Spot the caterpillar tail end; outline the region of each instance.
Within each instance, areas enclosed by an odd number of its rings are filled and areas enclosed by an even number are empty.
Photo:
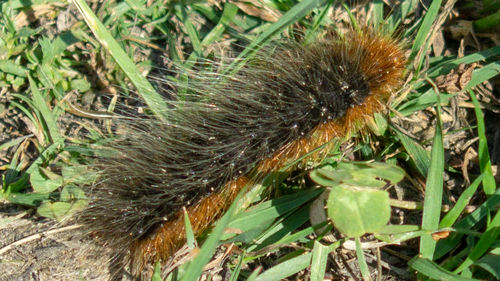
[[[154,233],[135,242],[131,247],[131,253],[132,259],[130,263],[131,267],[132,275],[136,276],[140,275],[146,265],[153,264],[158,261],[164,262],[169,260],[186,242],[186,230],[184,220],[184,211],[182,210],[176,213],[174,218],[167,221],[162,225],[158,227]],[[206,197],[196,204],[185,208],[189,218],[194,235],[199,236],[210,227],[210,225],[220,218],[229,207],[237,195],[251,181],[246,177],[241,177],[226,184],[223,189]]]

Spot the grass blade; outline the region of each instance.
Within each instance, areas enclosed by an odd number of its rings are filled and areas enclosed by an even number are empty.
[[[311,261],[312,254],[311,253],[307,254],[303,254],[285,261],[267,270],[258,276],[255,280],[258,281],[270,281],[281,280],[294,274],[306,268],[310,265]]]
[[[493,195],[489,197],[487,201],[480,206],[473,212],[457,223],[453,226],[457,229],[470,229],[476,225],[486,216],[490,214],[490,210],[495,209],[500,203],[500,189],[497,189]],[[459,233],[454,233],[448,238],[440,241],[436,250],[435,257],[436,259],[441,257],[456,247],[461,241],[463,234]]]
[[[461,272],[470,266],[484,254],[488,251],[490,246],[496,241],[500,234],[500,211],[497,212],[490,224],[488,226],[486,231],[482,234],[477,243],[469,253],[468,257],[466,259],[453,273],[457,273]]]
[[[444,269],[433,262],[431,260],[418,257],[416,257],[408,262],[409,266],[420,273],[429,277],[435,280],[464,281],[479,281],[478,279],[474,279],[461,277],[450,272]]]
[[[315,241],[312,253],[311,272],[310,277],[310,281],[320,281],[324,280],[324,278],[326,267],[329,251],[329,247],[323,245],[317,241]]]
[[[447,73],[461,64],[469,64],[480,61],[484,61],[489,58],[500,54],[500,45],[488,49],[471,54],[467,55],[466,56],[441,63],[430,69],[427,73],[428,76],[433,78]]]
[[[356,239],[355,237],[356,249],[356,254],[360,268],[360,271],[364,281],[370,281],[371,279],[369,269],[365,259],[363,251],[361,245],[360,239],[358,236]]]
[[[47,127],[50,138],[52,142],[56,142],[61,141],[62,137],[59,132],[59,128],[58,127],[55,119],[44,98],[40,92],[33,79],[29,75],[28,77],[31,91],[33,98],[33,105],[40,113],[42,119],[43,117],[43,122]]]
[[[416,36],[413,44],[409,61],[413,61],[419,53],[421,54],[425,54],[429,46],[430,42],[428,42],[427,38],[431,32],[431,28],[438,14],[442,1],[440,0],[434,0],[431,4],[425,15],[422,23]],[[423,61],[425,57],[424,55],[420,55],[416,64],[414,62],[417,74],[421,67]]]
[[[255,40],[248,46],[238,55],[238,59],[233,62],[228,68],[227,71],[235,72],[241,68],[246,62],[249,59],[262,47],[263,47],[265,42],[269,40],[272,36],[276,34],[288,26],[292,24],[304,16],[320,4],[324,2],[324,0],[311,0],[309,1],[303,1],[298,4],[294,6],[277,21],[273,24]]]
[[[427,152],[422,146],[409,137],[402,133],[398,130],[394,128],[397,135],[399,139],[410,156],[413,160],[417,169],[423,175],[428,175],[429,166],[431,161]]]
[[[482,112],[478,101],[473,92],[469,90],[469,93],[474,106],[475,113],[477,121],[477,128],[479,140],[478,154],[481,173],[484,175],[483,180],[483,189],[486,195],[491,196],[495,192],[496,186],[495,179],[492,170],[487,141],[486,136],[486,132],[484,120]]]
[[[476,86],[500,74],[500,61],[495,61],[479,69],[476,69],[473,73],[471,79],[468,84],[467,83],[466,89],[471,89]]]
[[[440,112],[441,111],[439,97],[439,93],[436,92],[437,103],[436,108],[437,117],[435,133],[431,155],[431,160],[426,185],[422,223],[422,230],[434,230],[438,229],[442,200],[443,186],[444,154],[442,128]],[[436,241],[430,236],[423,236],[420,241],[420,249],[421,257],[430,259],[432,260],[436,244]]]
[[[479,185],[483,179],[483,174],[474,180],[474,182],[464,191],[463,191],[453,208],[444,216],[440,223],[440,228],[451,227],[456,221],[469,202],[472,197],[476,191]]]
[[[235,211],[237,207],[237,204],[242,196],[243,192],[240,192],[224,215],[217,223],[215,227],[211,232],[206,240],[203,244],[200,251],[196,257],[189,265],[186,271],[181,280],[182,281],[194,281],[198,279],[202,272],[205,265],[209,262],[211,257],[217,246],[220,239],[224,233],[224,231],[231,220]]]
[[[84,0],[73,0],[73,2],[77,7],[87,24],[103,47],[108,51],[136,88],[138,93],[144,100],[155,115],[161,119],[164,115],[167,107],[165,101],[155,90],[146,78],[142,76],[133,62],[108,31],[104,25],[99,20]]]

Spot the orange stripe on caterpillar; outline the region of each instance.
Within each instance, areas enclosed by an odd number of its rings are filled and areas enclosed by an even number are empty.
[[[133,274],[138,276],[145,265],[153,263],[158,260],[166,260],[186,242],[186,232],[183,211],[179,211],[173,218],[163,224],[151,237],[139,240],[131,246],[134,265],[138,270]],[[199,235],[226,211],[236,196],[249,182],[248,177],[241,177],[236,180],[229,182],[220,192],[214,193],[204,198],[196,204],[186,208],[191,222],[194,235]]]

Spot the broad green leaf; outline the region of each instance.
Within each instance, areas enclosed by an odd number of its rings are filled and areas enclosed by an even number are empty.
[[[341,183],[354,185],[360,187],[382,187],[386,185],[385,179],[392,183],[396,183],[403,179],[405,172],[400,167],[385,163],[378,163],[354,162],[348,163],[340,162],[335,168],[328,166],[312,171],[310,175],[315,182],[324,186],[333,186]]]
[[[96,174],[96,173],[89,170],[89,167],[81,165],[73,166],[66,165],[68,166],[62,166],[62,175],[64,179],[65,183],[84,184],[89,184],[96,180],[97,175]]]
[[[389,194],[385,191],[373,189],[356,189],[346,185],[339,185],[331,188],[327,204],[327,211],[328,215],[332,220],[336,228],[348,237],[359,237],[367,233],[376,232],[389,222],[390,216]]]
[[[87,199],[85,193],[80,187],[73,185],[69,184],[71,185],[66,185],[61,192],[60,199],[60,201],[67,202],[78,200],[83,200]]]
[[[44,201],[37,209],[37,213],[42,216],[54,219],[60,221],[73,212],[77,210],[82,210],[86,206],[86,202],[84,200],[80,200],[74,203],[62,202],[52,202]]]
[[[50,179],[46,176],[43,174],[41,169],[37,169],[32,173],[30,175],[30,182],[35,192],[40,193],[49,193],[54,191],[60,187],[63,183],[63,178],[59,177],[55,179]]]
[[[50,194],[28,193],[12,193],[7,196],[7,200],[12,203],[14,204],[18,204],[26,206],[34,207],[40,205],[43,200],[47,200],[49,198]]]
[[[3,72],[13,74],[18,76],[25,77],[27,76],[28,69],[22,66],[17,64],[10,60],[0,60],[0,71]]]

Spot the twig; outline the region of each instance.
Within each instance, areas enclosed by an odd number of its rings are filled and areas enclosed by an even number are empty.
[[[15,247],[46,236],[57,233],[69,230],[76,229],[81,227],[81,225],[72,225],[70,226],[64,227],[47,231],[40,233],[34,234],[17,241],[14,242],[0,249],[0,255],[4,254],[10,250]]]

